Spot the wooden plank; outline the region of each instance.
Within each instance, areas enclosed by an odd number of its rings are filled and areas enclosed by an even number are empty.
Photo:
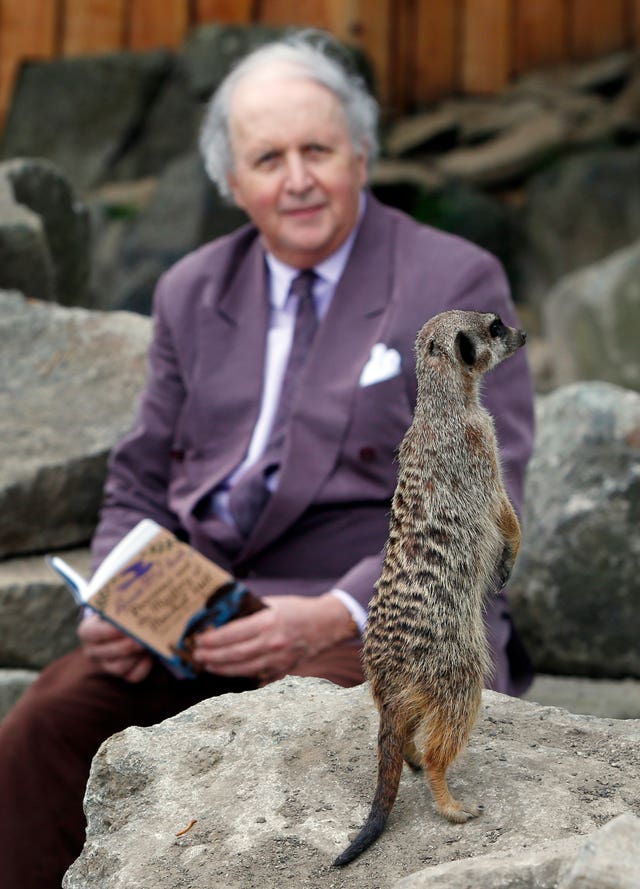
[[[394,112],[405,112],[413,110],[416,79],[415,67],[416,57],[415,4],[408,0],[398,0],[393,4],[392,13],[387,23],[389,45],[393,48],[389,55],[389,90],[388,101]]]
[[[627,15],[628,45],[632,47],[640,47],[640,0],[628,0],[627,5]]]
[[[134,50],[145,50],[161,47],[175,48],[181,45],[187,33],[189,26],[189,7],[188,0],[162,0],[161,5],[155,0],[130,0],[130,8],[128,24],[128,46]]]
[[[62,55],[88,54],[121,49],[123,44],[125,4],[123,0],[62,0]]]
[[[461,84],[464,91],[473,94],[491,93],[499,90],[507,84],[511,73],[512,7],[510,0],[462,0],[462,18]]]
[[[625,0],[574,0],[569,0],[569,44],[571,57],[575,59],[586,59],[625,47]]]
[[[514,15],[514,40],[513,73],[517,74],[538,67],[560,63],[566,58],[568,50],[568,12],[566,0],[515,0]]]
[[[28,58],[50,58],[56,53],[57,5],[49,0],[0,0],[0,125],[4,119],[9,106],[19,65],[22,60]]]
[[[261,24],[283,27],[290,26],[310,26],[328,30],[329,20],[326,0],[298,0],[294,3],[289,0],[261,0],[258,4],[258,17]]]
[[[203,23],[210,22],[244,24],[251,23],[254,6],[253,0],[195,0],[194,7],[195,23]]]
[[[422,105],[455,91],[459,88],[457,64],[460,50],[460,12],[457,0],[440,0],[434,3],[427,0],[417,0],[415,29],[416,37],[415,84],[414,105]]]
[[[352,32],[357,43],[366,54],[373,66],[376,83],[376,92],[384,114],[390,105],[392,82],[392,42],[390,22],[398,0],[360,0],[352,20]]]

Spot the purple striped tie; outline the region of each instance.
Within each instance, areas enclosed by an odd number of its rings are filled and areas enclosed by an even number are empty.
[[[291,409],[300,379],[318,324],[313,297],[313,286],[316,276],[314,270],[304,270],[293,280],[289,293],[298,297],[298,305],[290,354],[283,378],[278,405],[271,431],[262,457],[242,475],[229,493],[229,510],[239,530],[244,536],[248,536],[269,498],[270,492],[266,482],[269,475],[276,471],[281,463]]]

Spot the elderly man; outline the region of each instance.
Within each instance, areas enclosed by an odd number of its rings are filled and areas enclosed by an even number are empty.
[[[321,676],[346,686],[361,682],[359,637],[366,623],[367,603],[379,574],[396,472],[394,453],[411,419],[416,393],[413,347],[417,330],[435,313],[454,307],[498,312],[508,324],[516,322],[504,275],[493,257],[458,239],[420,226],[402,214],[381,206],[364,188],[376,148],[377,107],[358,80],[318,46],[299,36],[253,52],[230,74],[213,99],[201,133],[206,167],[221,191],[245,209],[253,223],[187,256],[162,278],[156,292],[149,376],[134,428],[112,455],[102,515],[93,544],[96,562],[142,517],[151,517],[236,574],[270,607],[200,636],[194,654],[204,670],[197,680],[178,681],[136,644],[93,615],[79,625],[81,648],[46,669],[0,729],[0,840],[6,889],[58,887],[63,872],[81,849],[84,830],[81,801],[91,759],[102,740],[129,725],[157,722],[211,695],[248,689],[286,674]],[[523,477],[532,442],[532,394],[525,356],[521,353],[488,376],[485,402],[495,417],[507,484],[516,508],[521,506]],[[486,620],[495,663],[494,688],[518,694],[527,682],[503,593],[492,602]]]

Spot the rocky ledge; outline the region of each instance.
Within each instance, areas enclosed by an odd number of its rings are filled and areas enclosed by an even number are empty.
[[[131,728],[105,742],[95,758],[85,800],[88,828],[86,847],[65,877],[65,889],[154,889],[159,885],[197,889],[224,885],[227,889],[328,887],[453,887],[574,888],[602,886],[598,871],[604,861],[608,887],[632,887],[640,869],[638,803],[640,793],[640,721],[616,721],[575,715],[487,692],[469,746],[449,773],[453,793],[485,804],[483,816],[463,826],[449,824],[437,814],[422,777],[405,770],[395,806],[383,837],[346,870],[333,869],[331,862],[366,816],[375,783],[377,715],[366,685],[346,691],[321,680],[289,678],[256,692],[214,698],[152,728]]]

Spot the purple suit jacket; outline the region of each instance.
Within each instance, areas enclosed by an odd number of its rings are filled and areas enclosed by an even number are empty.
[[[411,420],[416,396],[414,345],[417,331],[433,314],[453,308],[498,312],[507,324],[517,324],[505,277],[496,259],[465,241],[421,225],[370,197],[346,268],[309,355],[291,418],[290,437],[278,488],[246,541],[208,513],[209,493],[242,461],[260,408],[268,311],[267,279],[263,248],[257,230],[249,225],[194,252],[172,267],[159,281],[154,302],[154,335],[149,358],[149,374],[134,428],[112,453],[103,509],[93,546],[97,562],[140,518],[146,516],[187,537],[196,548],[244,578],[257,593],[318,593],[338,585],[366,606],[379,575],[388,528],[389,504],[396,484],[396,450]],[[508,490],[516,509],[521,510],[524,475],[533,440],[533,405],[531,381],[524,350],[486,376],[484,402],[494,417]],[[401,372],[391,379],[362,387],[358,380],[376,342],[401,353]],[[494,648],[504,650],[512,633],[506,600],[500,596],[490,608],[489,622]]]

